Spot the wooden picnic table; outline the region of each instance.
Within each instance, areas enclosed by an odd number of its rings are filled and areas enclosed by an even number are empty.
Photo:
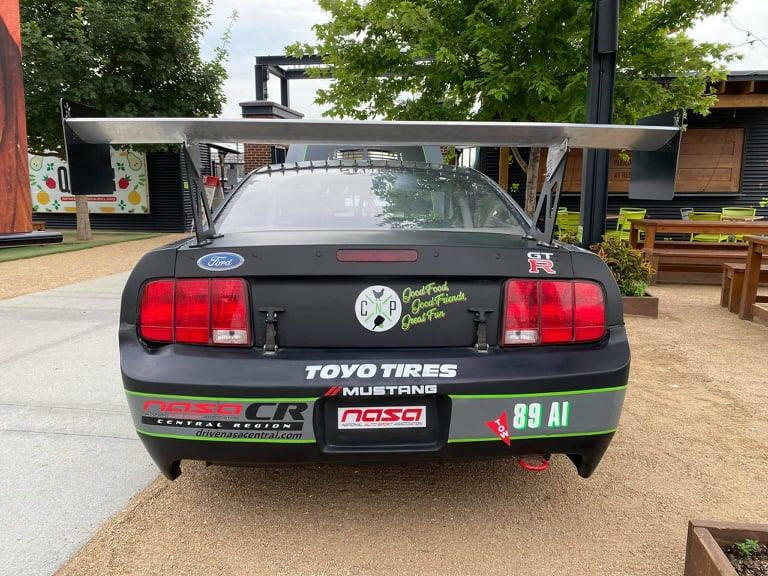
[[[757,311],[754,306],[757,300],[757,290],[760,278],[762,258],[768,254],[768,235],[760,236],[748,236],[745,238],[748,246],[745,275],[742,293],[739,314],[739,318],[751,321],[756,313],[760,316],[768,319],[768,308],[760,307]]]
[[[659,219],[631,220],[630,245],[637,249],[639,241],[639,234],[641,230],[645,232],[644,249],[647,255],[651,255],[654,249],[657,233],[693,234],[720,234],[732,236],[737,235],[760,234],[768,234],[768,221],[702,221]]]
[[[631,220],[630,245],[634,248],[639,248],[639,232],[646,231],[642,249],[655,271],[650,283],[654,284],[658,281],[691,283],[720,284],[722,277],[722,264],[728,262],[744,262],[747,254],[747,244],[741,244],[742,248],[733,248],[731,243],[707,242],[686,243],[680,242],[666,242],[664,246],[656,246],[656,240],[659,234],[665,233],[682,235],[701,234],[718,234],[731,236],[757,234],[768,234],[768,221],[701,221],[662,219]]]

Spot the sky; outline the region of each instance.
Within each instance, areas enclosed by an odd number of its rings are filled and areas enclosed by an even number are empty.
[[[295,42],[313,42],[315,38],[311,26],[328,18],[312,0],[214,0],[211,28],[207,32],[201,42],[201,51],[204,58],[211,57],[214,47],[221,43],[221,37],[234,10],[238,10],[239,16],[233,27],[229,61],[226,66],[229,76],[224,88],[227,100],[221,117],[240,117],[239,103],[255,99],[254,74],[254,56],[283,54],[285,45]],[[739,0],[727,16],[710,17],[697,24],[689,34],[698,41],[730,42],[744,58],[729,67],[733,70],[768,70],[768,0]],[[315,91],[330,82],[326,80],[299,80],[290,82],[291,107],[301,112],[308,118],[322,117],[323,109],[314,104]],[[279,102],[279,81],[273,79],[268,87],[270,99]]]

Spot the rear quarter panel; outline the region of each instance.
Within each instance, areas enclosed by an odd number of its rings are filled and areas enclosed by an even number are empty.
[[[584,279],[597,281],[604,286],[606,298],[606,325],[611,326],[624,325],[622,299],[617,285],[609,268],[596,254],[579,248],[574,247],[571,255],[572,259],[573,275],[574,279]]]

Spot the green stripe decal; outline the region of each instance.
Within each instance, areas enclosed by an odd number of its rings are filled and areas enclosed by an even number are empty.
[[[148,432],[136,429],[138,433],[148,436],[164,438],[168,438],[184,440],[205,441],[232,442],[257,443],[292,444],[313,444],[317,442],[313,439],[279,439],[245,438],[227,438],[205,437],[200,437],[188,435],[182,435]]]
[[[520,436],[510,436],[511,441],[532,439],[557,438],[602,435],[612,433],[616,431],[616,427],[612,429],[608,429],[590,432],[585,432],[567,433]],[[500,441],[499,437],[466,438],[462,438],[448,439],[447,443],[464,443],[477,442]]]
[[[470,400],[473,399],[497,399],[516,398],[566,396],[605,393],[625,390],[627,385],[622,386],[582,390],[576,390],[553,392],[540,392],[513,394],[449,394],[450,398],[459,400],[464,399]]]
[[[317,401],[320,397],[265,397],[257,398],[235,397],[215,397],[207,396],[181,395],[146,393],[137,392],[125,390],[126,395],[154,398],[188,399],[214,401],[233,402],[267,402],[271,403],[280,402],[312,402]]]

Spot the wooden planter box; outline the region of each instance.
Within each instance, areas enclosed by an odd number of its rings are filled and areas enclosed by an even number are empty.
[[[658,318],[658,298],[646,292],[645,297],[634,297],[622,296],[624,315],[630,315],[643,316],[655,318]]]
[[[684,576],[738,576],[736,571],[730,563],[722,548],[749,538],[757,540],[762,544],[768,543],[768,524],[748,524],[702,521],[693,520],[689,523],[686,550]]]

